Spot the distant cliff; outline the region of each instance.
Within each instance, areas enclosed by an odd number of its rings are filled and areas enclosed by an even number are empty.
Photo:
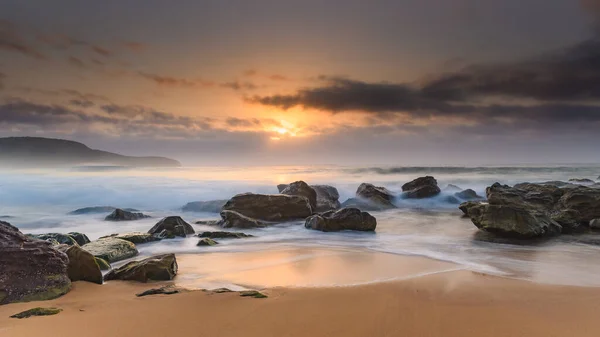
[[[13,166],[30,167],[35,167],[87,165],[114,165],[136,167],[178,167],[182,165],[179,162],[173,159],[162,157],[140,157],[126,156],[114,153],[98,150],[91,149],[84,144],[73,141],[58,139],[31,137],[10,137],[6,138],[0,138],[0,166],[7,167]]]

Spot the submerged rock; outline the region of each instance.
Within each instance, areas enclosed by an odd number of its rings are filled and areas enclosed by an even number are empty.
[[[312,214],[312,210],[307,198],[300,196],[285,195],[283,194],[269,195],[246,193],[244,194],[239,194],[230,199],[223,207],[223,211],[235,211],[247,217],[263,221],[281,222],[306,218]]]
[[[44,316],[55,315],[61,312],[62,310],[63,309],[55,308],[46,308],[39,307],[31,309],[30,309],[11,316],[9,317],[11,318],[15,318],[19,319],[28,318],[34,316]]]
[[[385,187],[378,187],[368,183],[362,183],[358,188],[356,192],[356,198],[367,205],[381,209],[387,209],[396,208],[393,202],[396,198],[394,194]]]
[[[474,190],[470,189],[467,189],[460,192],[455,193],[454,195],[458,198],[464,200],[481,200],[485,199],[483,197],[478,195]]]
[[[48,233],[46,234],[27,234],[27,236],[36,239],[40,240],[44,240],[53,243],[58,242],[59,244],[74,245],[78,245],[77,241],[71,236],[66,234],[56,233]]]
[[[71,215],[82,215],[87,214],[108,213],[113,212],[113,211],[118,208],[111,206],[96,206],[92,207],[88,207],[82,208],[72,211],[67,214]],[[131,208],[124,208],[123,210],[130,212],[138,212],[139,210]]]
[[[197,237],[204,238],[218,239],[237,238],[246,238],[253,237],[253,235],[251,235],[239,232],[235,232],[215,231],[210,232],[206,231],[208,232],[203,232],[197,235],[199,236]]]
[[[67,274],[68,258],[65,254],[52,248],[51,244],[45,241],[32,239],[24,235],[15,227],[6,222],[0,221],[0,304],[6,304],[16,302],[47,300],[61,296],[70,290],[71,282]]]
[[[309,202],[312,212],[316,211],[317,207],[317,194],[315,190],[303,181],[297,181],[288,185],[288,187],[281,192],[281,194],[288,195],[305,197]]]
[[[208,238],[203,238],[198,241],[197,246],[214,246],[218,244],[218,242],[213,240],[214,239]]]
[[[99,284],[103,284],[103,279],[101,270],[94,256],[87,251],[76,245],[72,246],[65,245],[61,245],[56,248],[67,255],[69,260],[68,267],[68,275],[71,281],[86,281]]]
[[[177,216],[170,216],[162,219],[154,226],[148,231],[149,234],[158,235],[162,238],[172,238],[177,236],[184,237],[189,234],[194,234],[195,232],[192,226],[188,223],[184,221],[181,217]]]
[[[257,228],[266,227],[268,224],[262,221],[251,218],[239,213],[234,211],[225,210],[220,213],[222,220],[218,223],[221,227],[226,228],[245,228],[243,229],[252,228]]]
[[[69,235],[81,246],[82,246],[92,241],[84,234],[76,232],[71,232],[67,234]]]
[[[118,268],[114,269],[105,275],[104,279],[107,281],[112,280],[128,280],[142,282],[146,282],[150,280],[157,281],[162,281],[171,280],[176,276],[178,269],[176,258],[174,254],[163,254],[154,256],[138,261],[132,261]]]
[[[113,234],[106,236],[100,238],[106,238],[111,237],[120,239],[128,241],[135,244],[142,244],[150,242],[160,241],[162,239],[157,236],[149,233],[139,232],[127,232],[129,233]]]
[[[102,259],[110,263],[116,262],[122,260],[138,255],[138,251],[134,244],[128,241],[112,237],[105,238],[102,238],[87,244],[82,247],[85,250],[89,252],[94,256]]]
[[[131,221],[138,220],[146,218],[150,218],[151,217],[142,213],[135,212],[131,212],[120,209],[115,209],[112,213],[105,217],[105,221]]]
[[[187,212],[200,212],[219,213],[222,209],[225,204],[228,200],[212,200],[210,201],[197,201],[188,203],[182,207],[182,211]]]
[[[381,211],[395,207],[391,207],[387,205],[376,204],[368,200],[357,198],[350,198],[341,204],[341,208],[357,208],[363,211]]]
[[[403,197],[408,198],[416,199],[429,198],[438,195],[441,191],[437,184],[437,180],[431,176],[424,176],[416,179],[403,185],[402,188],[403,193]]]
[[[328,232],[331,231],[350,230],[363,231],[374,231],[377,224],[375,217],[366,212],[363,212],[356,208],[343,208],[336,211],[330,211],[325,213],[314,215],[306,219],[305,226],[306,228]]]

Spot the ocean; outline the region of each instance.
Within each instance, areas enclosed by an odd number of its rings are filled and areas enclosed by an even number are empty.
[[[215,230],[211,227],[192,224],[199,220],[218,219],[217,213],[182,212],[181,207],[191,201],[226,199],[238,193],[250,192],[276,194],[278,184],[302,180],[310,184],[329,184],[339,189],[341,202],[353,196],[360,182],[368,182],[400,193],[402,184],[420,176],[433,175],[442,189],[449,184],[472,189],[485,196],[485,187],[497,182],[510,185],[521,182],[565,181],[571,178],[597,179],[600,172],[600,166],[583,165],[557,166],[542,167],[341,167],[337,166],[293,167],[189,167],[170,169],[134,169],[98,166],[55,169],[3,170],[0,174],[0,220],[8,221],[25,233],[83,232],[93,240],[107,234],[149,230],[162,216],[179,215],[194,226],[197,232]],[[376,217],[378,224],[375,233],[349,232],[326,233],[305,229],[302,221],[289,222],[262,229],[243,230],[256,238],[235,240],[222,240],[217,247],[196,247],[198,238],[190,237],[138,245],[141,256],[168,252],[201,256],[211,274],[187,274],[186,278],[220,280],[227,285],[227,275],[239,270],[260,269],[290,262],[313,259],[324,254],[365,254],[374,252],[402,256],[418,256],[453,263],[461,268],[478,272],[551,284],[587,286],[600,286],[600,234],[565,235],[533,245],[498,244],[476,240],[477,228],[452,204],[445,202],[445,197],[452,192],[445,192],[432,199],[399,201],[397,209],[370,213]],[[106,214],[67,215],[70,211],[87,206],[109,206],[138,209],[153,218],[127,222],[108,222],[103,220]],[[379,281],[395,279],[394,271],[360,278],[354,276],[362,270],[351,268],[346,271],[348,276],[319,280],[303,280],[296,286],[330,286]],[[223,263],[223,256],[269,252],[293,251],[302,253],[275,254],[267,260],[257,259],[239,263],[228,263],[226,268],[209,267],[211,256],[219,257],[218,263]]]

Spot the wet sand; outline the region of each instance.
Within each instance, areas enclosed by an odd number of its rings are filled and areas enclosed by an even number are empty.
[[[381,273],[379,265],[393,268],[392,262],[405,269],[407,277],[393,281],[342,287],[268,288],[262,291],[270,297],[265,299],[243,298],[236,293],[216,294],[200,291],[171,295],[160,295],[137,298],[134,294],[160,285],[113,281],[101,286],[77,281],[72,291],[59,299],[45,302],[11,304],[0,307],[0,336],[21,337],[28,336],[103,336],[320,336],[435,336],[454,337],[525,336],[529,337],[570,336],[584,337],[600,335],[596,317],[600,306],[600,288],[590,288],[546,285],[479,274],[464,270],[444,271],[449,264],[419,258],[376,255],[368,257],[376,273]],[[273,266],[235,274],[241,281],[245,277],[252,283],[259,283],[269,279],[296,282],[303,271],[294,266],[277,264]],[[314,278],[326,272],[322,281],[340,273],[339,258],[325,255],[310,263],[319,267],[305,269],[306,274]],[[7,316],[38,306],[55,306],[65,310],[58,315],[17,320]],[[191,257],[181,256],[180,261],[181,268],[199,265]],[[345,271],[351,275],[359,274],[363,269],[358,261],[353,269]]]

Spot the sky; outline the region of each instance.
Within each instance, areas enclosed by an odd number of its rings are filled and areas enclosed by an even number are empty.
[[[372,166],[378,165],[421,166],[575,163],[600,163],[600,28],[600,0],[259,0],[171,0],[85,1],[79,0],[1,0],[0,5],[0,136],[37,136],[76,140],[95,148],[131,155],[164,155],[188,165],[303,165],[322,164]]]

